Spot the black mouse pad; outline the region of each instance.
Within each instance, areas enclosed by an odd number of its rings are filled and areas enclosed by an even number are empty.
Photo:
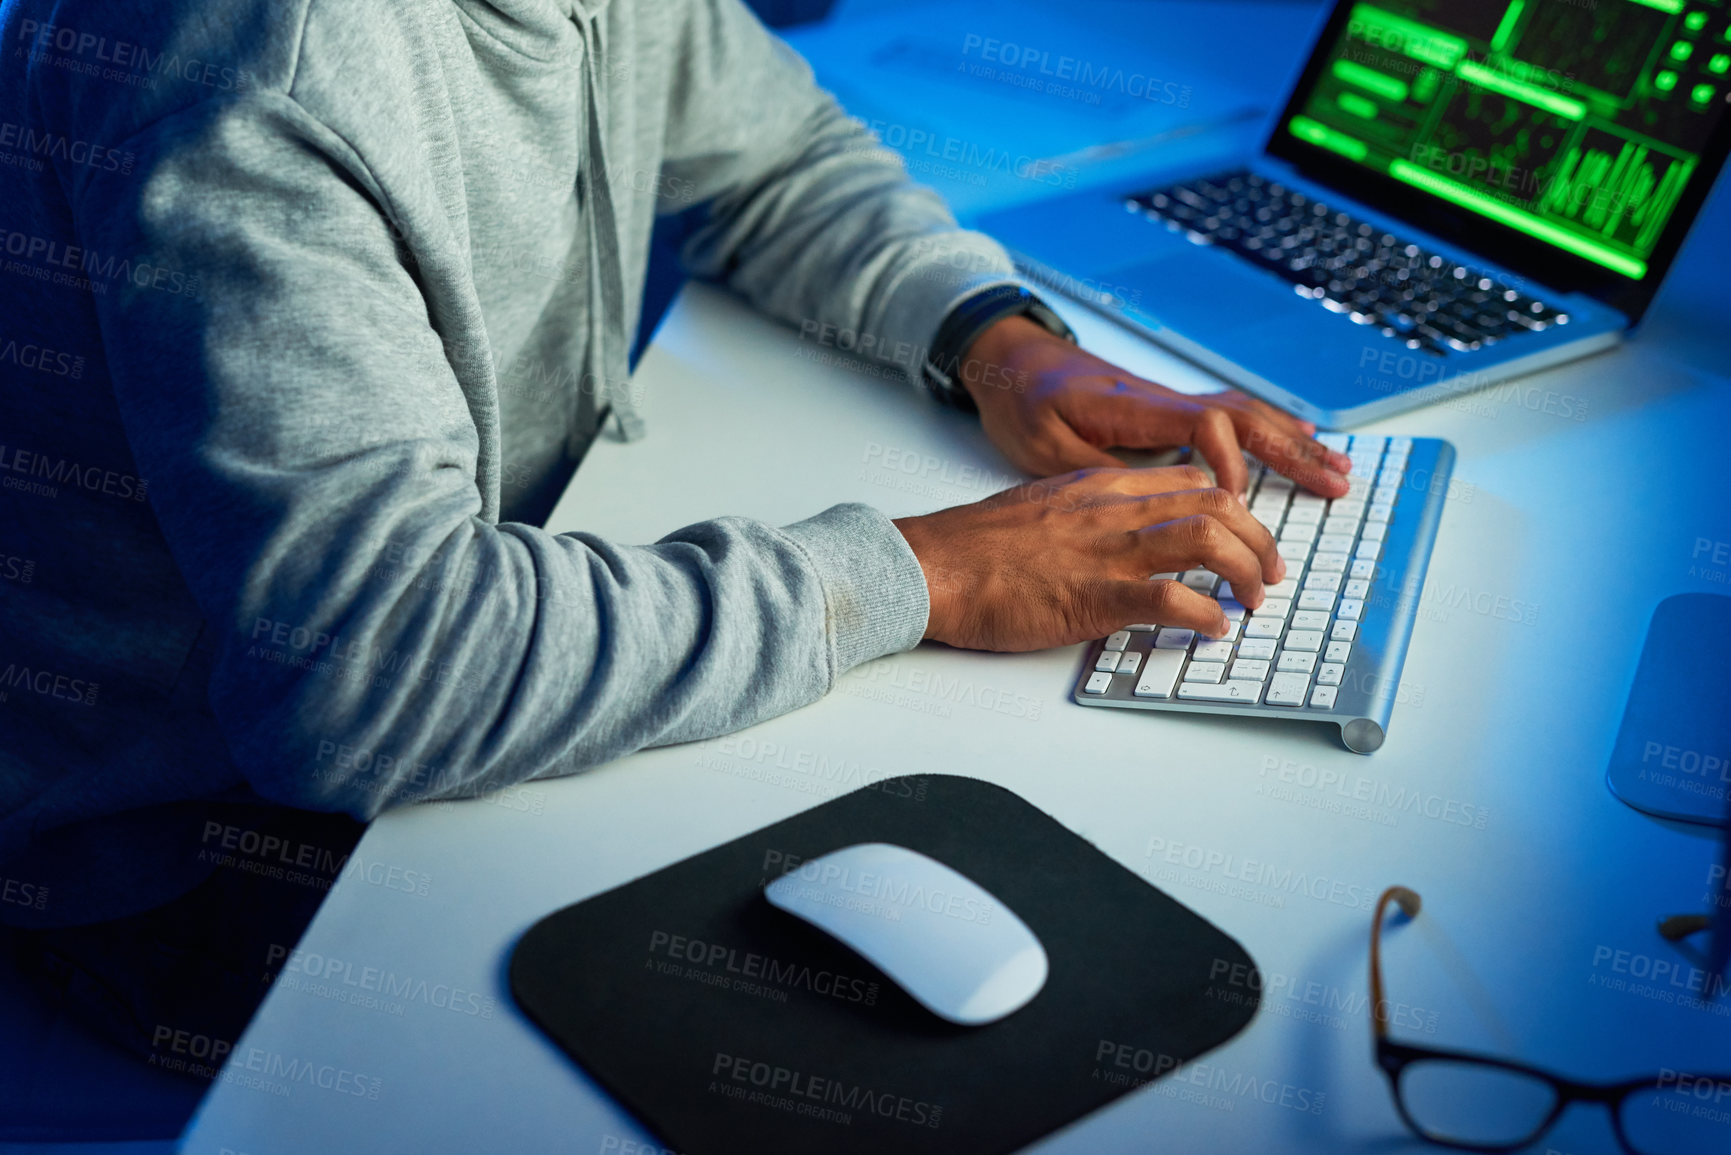
[[[1233,939],[1016,795],[986,782],[949,775],[889,778],[548,916],[525,933],[509,963],[512,992],[529,1017],[677,1152],[993,1153],[1020,1148],[1233,1037],[1252,1019],[1261,982],[1248,955]],[[763,898],[764,883],[826,852],[868,840],[896,843],[929,855],[979,883],[1026,922],[1048,953],[1051,974],[1034,1001],[1003,1020],[981,1027],[954,1027],[922,1007],[862,957]],[[918,896],[873,895],[881,901],[919,901]]]

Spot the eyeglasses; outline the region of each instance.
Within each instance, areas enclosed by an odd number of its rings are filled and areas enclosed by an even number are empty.
[[[1509,1060],[1461,1051],[1420,1047],[1390,1040],[1388,1006],[1384,997],[1379,952],[1384,913],[1392,901],[1409,920],[1419,914],[1421,899],[1413,890],[1397,886],[1384,891],[1375,907],[1370,954],[1370,987],[1375,1060],[1388,1079],[1398,1111],[1414,1133],[1431,1142],[1459,1149],[1484,1152],[1512,1152],[1540,1138],[1571,1103],[1600,1103],[1610,1111],[1617,1140],[1628,1155],[1692,1155],[1712,1151],[1731,1151],[1731,1075],[1702,1075],[1675,1071],[1614,1083],[1579,1082]]]

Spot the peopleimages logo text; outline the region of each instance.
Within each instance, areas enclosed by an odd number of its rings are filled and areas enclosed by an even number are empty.
[[[832,862],[811,860],[786,872],[806,882],[819,883],[828,889],[844,891],[896,907],[925,909],[931,912],[983,925],[990,922],[993,910],[991,902],[913,883],[905,878],[869,871],[855,871]]]
[[[167,51],[154,52],[140,44],[64,25],[25,19],[20,22],[17,40],[26,42],[17,51],[78,73],[150,87],[159,76],[225,91],[243,91],[256,86],[256,78],[249,70],[233,68]],[[56,59],[52,53],[62,53],[66,56]]]

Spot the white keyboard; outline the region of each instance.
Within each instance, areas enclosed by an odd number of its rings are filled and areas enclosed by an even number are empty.
[[[1252,461],[1250,511],[1275,535],[1288,569],[1284,581],[1267,587],[1265,603],[1252,612],[1232,597],[1231,586],[1206,569],[1153,575],[1152,580],[1176,580],[1219,601],[1231,625],[1227,637],[1215,640],[1148,623],[1130,625],[1091,647],[1073,696],[1082,705],[1296,718],[1336,724],[1348,749],[1367,754],[1382,746],[1455,457],[1453,447],[1441,440],[1322,434],[1317,440],[1352,457],[1349,493],[1333,502],[1298,489],[1286,478]]]

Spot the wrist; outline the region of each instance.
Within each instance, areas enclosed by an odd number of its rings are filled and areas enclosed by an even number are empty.
[[[936,559],[935,543],[926,532],[926,517],[913,516],[891,520],[902,535],[920,566],[928,591],[928,618],[922,638],[929,640],[938,639],[945,635],[951,614],[950,588],[955,583],[945,580],[945,569]]]
[[[1025,315],[1020,314],[1000,319],[984,331],[967,350],[955,374],[956,384],[974,400],[976,406],[1005,392],[1023,393],[1029,386],[1029,370],[1021,364],[1020,354],[1031,342],[1061,340]]]

